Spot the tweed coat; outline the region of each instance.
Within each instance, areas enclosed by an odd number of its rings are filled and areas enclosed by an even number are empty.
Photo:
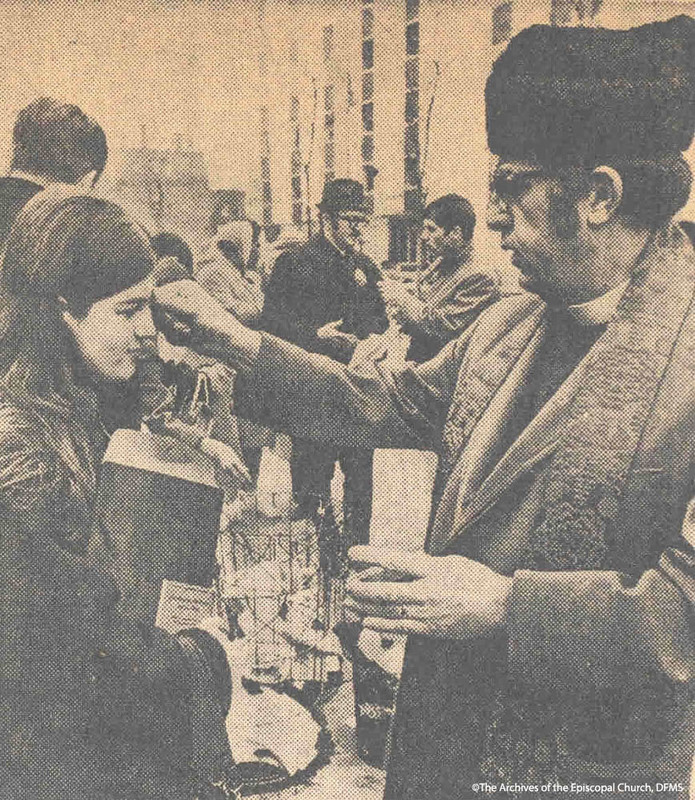
[[[419,275],[416,287],[417,306],[414,316],[403,323],[403,330],[411,336],[411,344],[408,354],[408,358],[419,363],[434,357],[445,344],[460,335],[479,315],[488,306],[500,298],[500,278],[493,270],[482,271],[469,262],[459,263],[443,257]]]
[[[331,442],[356,440],[368,446],[439,448],[441,455],[440,491],[428,541],[429,553],[467,555],[514,579],[504,635],[461,641],[410,636],[399,695],[386,795],[389,800],[458,800],[475,797],[473,783],[616,783],[615,790],[601,796],[628,798],[641,796],[616,788],[619,781],[629,784],[681,782],[684,792],[662,790],[657,797],[685,797],[694,742],[692,695],[695,660],[692,604],[695,599],[695,561],[690,543],[680,534],[693,489],[693,426],[695,422],[695,253],[680,228],[670,227],[655,234],[604,333],[487,475],[477,468],[502,435],[547,329],[548,308],[534,295],[517,296],[491,306],[466,332],[431,361],[391,375],[383,365],[362,363],[353,371],[267,336],[263,341],[252,385],[266,418],[300,436],[312,429]]]

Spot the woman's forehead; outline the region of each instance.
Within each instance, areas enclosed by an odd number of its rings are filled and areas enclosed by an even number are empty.
[[[152,272],[141,281],[117,293],[110,298],[113,303],[148,299],[155,287],[155,281],[154,274]]]

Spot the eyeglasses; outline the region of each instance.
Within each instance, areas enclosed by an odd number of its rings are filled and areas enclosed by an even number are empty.
[[[353,226],[359,226],[366,225],[368,220],[364,217],[356,217],[344,215],[337,215],[337,219],[347,223]]]
[[[547,173],[540,169],[531,169],[515,172],[502,172],[494,174],[490,182],[490,192],[500,203],[507,204],[513,202],[518,201],[521,197],[531,186],[534,180],[536,180],[548,177]]]

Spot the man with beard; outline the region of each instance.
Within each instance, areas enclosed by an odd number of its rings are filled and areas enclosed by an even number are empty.
[[[384,279],[379,287],[385,301],[392,306],[394,316],[411,339],[408,358],[419,363],[428,360],[438,353],[446,343],[457,337],[493,302],[500,297],[500,279],[494,270],[481,270],[473,259],[473,237],[476,221],[475,213],[469,201],[459,195],[449,194],[435,200],[425,208],[420,239],[423,247],[426,266],[420,274],[414,291],[398,281]]]
[[[340,443],[348,437],[365,445],[439,447],[442,460],[426,554],[356,546],[351,553],[356,571],[347,584],[352,607],[370,629],[410,634],[396,713],[386,792],[388,800],[467,800],[494,789],[512,797],[530,796],[567,797],[559,785],[601,786],[602,797],[637,799],[645,783],[659,798],[686,798],[694,741],[695,636],[692,621],[695,592],[695,527],[693,431],[695,420],[695,254],[692,243],[672,218],[688,199],[692,175],[682,156],[695,131],[695,20],[685,16],[625,31],[537,26],[518,33],[494,65],[486,90],[488,145],[498,160],[491,183],[489,221],[512,254],[528,293],[493,304],[465,333],[428,362],[393,373],[377,362],[356,372],[250,330],[211,306],[197,286],[179,283],[158,291],[158,316],[167,333],[244,366],[256,410],[292,432]]]

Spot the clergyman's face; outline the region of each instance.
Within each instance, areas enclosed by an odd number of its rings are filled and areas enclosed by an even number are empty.
[[[73,336],[79,352],[86,366],[97,379],[109,382],[125,382],[134,377],[138,358],[142,356],[146,349],[152,347],[157,335],[150,309],[150,297],[155,284],[152,276],[139,283],[112,296],[99,300],[90,306],[85,315],[74,316],[68,311],[63,312],[64,319]]]
[[[499,162],[492,178],[488,206],[488,226],[501,234],[501,248],[511,251],[513,264],[520,271],[520,283],[522,287],[547,299],[562,298],[571,295],[573,290],[582,281],[581,274],[586,257],[580,238],[580,226],[576,201],[570,208],[563,204],[562,186],[558,181],[533,162]]]

